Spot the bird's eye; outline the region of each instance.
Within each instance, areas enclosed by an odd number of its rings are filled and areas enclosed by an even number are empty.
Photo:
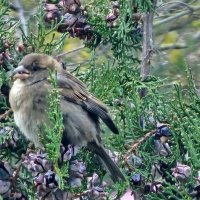
[[[39,70],[39,67],[37,66],[33,66],[32,69],[34,72]]]
[[[61,61],[61,65],[64,70],[66,70],[66,63],[62,62]]]

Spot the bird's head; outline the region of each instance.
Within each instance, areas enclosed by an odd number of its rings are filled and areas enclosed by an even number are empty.
[[[61,64],[58,62],[52,57],[45,54],[32,53],[27,55],[20,61],[19,66],[15,69],[14,70],[12,75],[14,79],[18,79],[23,82],[26,83],[34,83],[47,79],[49,75],[49,70],[53,71],[54,70],[61,71],[62,69]]]

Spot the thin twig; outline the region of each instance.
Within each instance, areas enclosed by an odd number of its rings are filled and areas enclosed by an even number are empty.
[[[173,9],[171,8],[181,5],[179,6],[183,6],[187,8],[188,10],[193,11],[193,7],[184,2],[178,1],[174,1],[172,2],[168,2],[163,4],[158,7],[161,8],[162,8],[166,6],[167,5],[174,4],[169,8],[167,9]]]
[[[16,186],[16,182],[21,168],[22,166],[22,161],[19,161],[19,163],[16,169],[13,174],[12,181],[12,186],[15,187]]]
[[[127,152],[125,156],[124,157],[124,165],[126,165],[130,171],[134,171],[134,170],[133,166],[130,166],[128,162],[127,162],[129,158],[129,156],[133,151],[135,155],[138,155],[138,149],[139,145],[140,145],[145,142],[148,138],[155,134],[156,130],[157,129],[153,130],[147,133],[135,143],[133,145]]]
[[[139,145],[141,145],[143,143],[150,137],[156,133],[157,129],[155,129],[151,131],[146,133],[145,135],[134,143],[130,149],[129,149],[124,157],[124,163],[129,167],[128,163],[127,162],[129,156],[133,151],[135,155],[138,155],[138,149]],[[165,126],[170,127],[171,127],[170,124],[169,124],[165,122],[162,122],[158,125],[157,123],[157,127]],[[130,169],[132,169],[131,167]]]
[[[200,10],[200,6],[195,6],[197,7],[190,7],[192,8],[192,12],[191,10],[187,10],[179,13],[175,15],[159,21],[154,23],[154,27],[156,27],[165,23],[167,23],[171,21],[175,20],[185,15],[187,15],[195,12],[199,10]]]
[[[64,52],[54,57],[58,58],[68,54],[70,54],[83,49],[87,46],[83,45],[75,49],[71,50],[67,52]],[[101,41],[99,45],[99,48],[102,43]],[[106,49],[106,48],[105,47],[105,49]]]
[[[74,63],[69,63],[64,66],[73,66],[71,67],[76,66],[78,65],[78,67],[81,65],[85,64],[91,61],[90,59],[87,59],[80,62]]]
[[[137,149],[139,145],[143,143],[156,132],[156,128],[155,130],[153,130],[147,133],[135,143],[133,145],[127,152],[125,157],[127,157],[130,153],[135,151],[136,153],[137,151]]]
[[[83,45],[75,49],[71,50],[67,52],[64,52],[56,56],[56,58],[58,58],[64,56],[68,54],[70,54],[83,49],[84,47],[85,49],[85,45]]]
[[[4,119],[9,115],[12,113],[12,109],[11,108],[4,113],[0,115],[0,121]]]
[[[177,49],[181,49],[188,48],[188,46],[184,45],[167,45],[169,46],[165,46],[156,48],[154,49],[160,51],[170,50]]]
[[[76,69],[82,65],[83,65],[90,62],[91,60],[92,59],[87,59],[80,62],[76,63],[69,63],[64,66],[69,67],[67,66],[72,67],[77,66],[71,73],[75,71],[76,71]],[[102,50],[95,54],[94,58],[96,59],[97,58],[102,55],[106,54],[106,53],[110,48],[109,44],[107,47],[106,47]]]

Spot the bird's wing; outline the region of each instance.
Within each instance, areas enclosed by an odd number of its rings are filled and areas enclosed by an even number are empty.
[[[118,130],[116,126],[109,115],[107,109],[103,103],[93,96],[88,92],[86,86],[78,79],[70,74],[66,72],[58,73],[57,78],[60,94],[64,100],[72,102],[79,105],[85,110],[91,114],[101,118],[103,121],[110,129],[113,133],[118,133]]]

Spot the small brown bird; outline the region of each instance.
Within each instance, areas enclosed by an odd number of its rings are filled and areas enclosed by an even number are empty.
[[[67,144],[86,146],[100,157],[103,162],[110,173],[113,181],[124,180],[124,176],[119,169],[106,152],[102,144],[100,127],[99,122],[99,117],[109,127],[112,132],[117,134],[118,130],[108,113],[105,105],[96,98],[90,94],[85,86],[81,81],[70,74],[63,69],[60,63],[59,63],[49,55],[33,53],[24,57],[17,68],[12,72],[15,80],[11,89],[9,99],[12,110],[13,108],[15,122],[27,139],[33,142],[36,147],[43,147],[39,139],[40,128],[44,122],[48,125],[48,117],[46,111],[48,108],[47,96],[50,89],[51,91],[51,85],[48,80],[49,74],[49,70],[57,70],[57,79],[60,96],[60,104],[63,115],[63,123],[64,127],[62,143]]]

